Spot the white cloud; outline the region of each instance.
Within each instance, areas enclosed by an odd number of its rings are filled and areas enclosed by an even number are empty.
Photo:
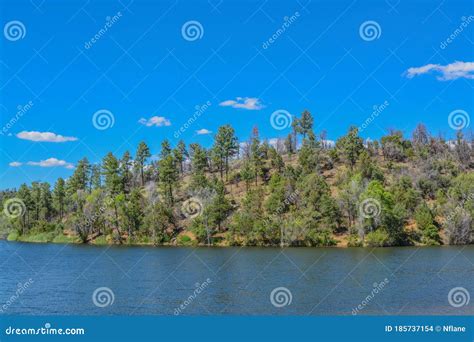
[[[443,81],[448,80],[452,80],[460,78],[474,79],[474,62],[468,62],[456,61],[453,63],[445,65],[435,64],[429,64],[419,67],[411,67],[406,71],[406,75],[408,78],[412,78],[416,76],[428,73],[434,72],[438,73],[437,79]]]
[[[19,162],[13,161],[15,162],[11,162],[10,161],[9,166],[14,167],[18,167],[22,165],[22,164],[23,163]]]
[[[211,134],[212,132],[212,131],[205,129],[199,129],[201,130],[197,130],[196,133],[199,135],[204,135]]]
[[[170,120],[164,117],[154,116],[148,119],[142,118],[138,121],[139,123],[148,127],[154,126],[158,127],[167,126],[171,126],[171,124]]]
[[[18,137],[18,138],[37,142],[50,142],[59,143],[64,142],[75,141],[79,139],[75,137],[73,137],[63,136],[55,133],[49,132],[27,131],[23,131],[15,135]]]
[[[27,165],[33,166],[48,167],[64,167],[68,169],[70,169],[74,168],[74,164],[64,161],[65,160],[60,160],[56,158],[48,158],[48,159],[37,162],[31,161],[27,162]]]
[[[228,100],[224,101],[219,104],[221,106],[229,106],[235,108],[240,108],[250,110],[259,110],[265,107],[262,105],[261,100],[257,98],[251,98],[247,97],[243,98],[241,97],[237,97],[236,100]]]

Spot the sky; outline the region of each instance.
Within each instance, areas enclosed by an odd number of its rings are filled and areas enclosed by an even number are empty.
[[[209,147],[219,126],[231,123],[241,141],[248,139],[253,127],[257,126],[262,138],[285,137],[290,131],[290,122],[307,108],[314,116],[316,133],[326,130],[328,139],[335,140],[346,132],[350,124],[359,127],[363,138],[378,139],[390,128],[400,129],[408,137],[419,122],[424,123],[431,132],[451,138],[458,128],[471,130],[470,114],[474,113],[474,1],[437,1],[404,0],[354,1],[241,1],[203,0],[187,1],[115,0],[111,1],[1,0],[0,5],[0,23],[3,28],[0,44],[0,188],[5,189],[38,180],[53,183],[59,177],[70,177],[79,158],[86,156],[93,163],[98,163],[109,150],[119,157],[128,149],[133,155],[139,142],[145,140],[154,155],[159,154],[161,140],[168,139],[174,147],[180,139]]]

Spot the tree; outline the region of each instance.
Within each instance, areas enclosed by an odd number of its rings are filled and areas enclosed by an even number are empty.
[[[34,205],[30,190],[27,185],[23,183],[20,187],[18,191],[18,197],[22,200],[25,205],[25,212],[21,219],[22,223],[23,233],[27,233],[26,232],[29,227],[30,223],[30,217],[31,213],[34,209]]]
[[[96,165],[92,165],[91,175],[90,186],[90,190],[94,189],[98,189],[100,188],[102,184],[100,183],[102,182],[101,177],[101,165],[99,164],[94,164]]]
[[[296,132],[303,135],[304,140],[309,133],[310,132],[312,132],[313,124],[314,120],[310,112],[306,110],[302,113],[302,114],[301,118],[295,120],[295,124]]]
[[[263,171],[264,163],[263,158],[262,151],[259,138],[258,128],[254,127],[251,140],[250,147],[250,159],[252,163],[253,170],[255,179],[255,185],[258,186],[258,177],[263,175]]]
[[[293,142],[293,138],[291,134],[288,134],[288,135],[285,140],[285,149],[287,154],[289,155],[291,161],[291,158],[293,154],[294,154],[296,150],[296,146],[294,146]]]
[[[87,158],[82,158],[78,163],[73,174],[70,179],[69,183],[70,189],[73,193],[77,192],[79,190],[84,190],[82,191],[88,190],[90,175],[91,166]]]
[[[122,225],[126,227],[129,237],[131,237],[137,232],[138,232],[143,221],[144,214],[142,208],[142,197],[139,189],[133,189],[128,199],[126,199],[124,195],[118,197],[120,220]]]
[[[250,162],[250,161],[245,160],[247,161],[244,161],[241,170],[241,174],[242,180],[244,180],[245,181],[247,193],[249,191],[251,182],[255,179],[255,170]]]
[[[406,157],[406,150],[412,146],[409,141],[403,139],[402,131],[392,131],[386,136],[382,137],[381,141],[383,154],[386,159],[390,161],[403,161]]]
[[[363,141],[358,135],[358,129],[352,125],[349,130],[347,135],[342,137],[337,141],[336,146],[337,150],[342,154],[344,158],[350,166],[352,170],[357,161],[361,152],[364,150]]]
[[[180,173],[183,174],[184,172],[184,165],[183,165],[186,158],[189,157],[188,152],[187,152],[185,143],[181,140],[178,143],[177,147],[173,150],[173,155],[180,167]]]
[[[174,203],[173,191],[177,185],[177,182],[179,178],[179,172],[177,167],[176,162],[171,154],[170,154],[159,161],[159,181],[162,189],[168,202],[168,204],[173,205]]]
[[[206,187],[208,183],[205,174],[205,172],[208,166],[208,159],[206,151],[198,144],[190,144],[191,152],[192,176],[190,188],[193,189],[201,189]]]
[[[162,141],[161,146],[160,158],[163,159],[167,157],[171,154],[172,151],[170,143],[167,139],[166,139]]]
[[[238,151],[238,140],[233,129],[230,125],[220,126],[215,137],[214,146],[213,150],[217,158],[220,172],[222,180],[223,176],[223,171],[225,170],[226,177],[226,181],[228,181],[229,159],[236,155]]]
[[[299,156],[298,160],[303,169],[303,172],[307,174],[313,172],[321,173],[321,149],[320,145],[312,131],[308,132],[308,138],[303,139],[303,145],[299,152]]]
[[[151,155],[149,148],[146,144],[146,143],[142,141],[139,145],[137,149],[135,160],[135,164],[138,169],[140,174],[141,186],[144,186],[144,165],[146,161]]]
[[[55,184],[53,192],[53,200],[54,206],[59,215],[60,220],[62,220],[64,214],[65,204],[66,193],[65,186],[65,182],[63,178],[58,178],[58,179]]]
[[[119,171],[121,180],[121,191],[125,193],[129,193],[132,185],[131,183],[132,181],[132,174],[131,169],[132,165],[130,153],[127,150],[123,155],[120,161],[120,167]]]
[[[215,195],[209,204],[205,209],[203,215],[208,225],[213,226],[217,226],[218,231],[221,231],[222,224],[228,216],[232,208],[232,207],[225,195],[225,187],[223,182],[215,179],[215,185],[214,187]]]

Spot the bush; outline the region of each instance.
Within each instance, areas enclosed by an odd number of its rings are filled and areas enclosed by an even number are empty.
[[[17,241],[20,235],[18,231],[16,230],[11,231],[8,235],[7,238],[8,241]]]
[[[178,244],[183,245],[188,245],[192,244],[192,239],[187,235],[182,235],[180,236],[179,236],[178,240]]]
[[[324,231],[318,232],[312,231],[308,233],[308,237],[307,241],[309,241],[310,246],[327,247],[336,245],[337,241],[333,239],[329,231]]]
[[[348,237],[347,246],[350,247],[361,247],[363,246],[363,242],[362,241],[359,237],[358,235],[353,234]]]
[[[373,247],[383,247],[390,246],[390,237],[388,233],[383,229],[378,229],[367,234],[365,238],[365,242],[366,246]]]

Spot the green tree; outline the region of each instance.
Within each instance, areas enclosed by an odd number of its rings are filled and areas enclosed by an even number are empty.
[[[221,176],[221,180],[223,177],[223,172],[225,169],[226,178],[226,182],[228,179],[229,163],[229,159],[233,157],[237,154],[239,146],[237,137],[236,137],[234,129],[230,125],[220,126],[215,137],[213,150],[218,160],[219,164],[219,169]]]
[[[66,191],[65,186],[65,182],[63,178],[58,178],[58,179],[55,184],[53,191],[53,203],[56,210],[59,214],[59,217],[61,221],[62,219],[65,211]]]
[[[144,166],[146,161],[151,155],[149,148],[146,144],[146,143],[142,141],[139,145],[137,149],[135,160],[135,165],[138,169],[140,174],[141,186],[144,186]]]
[[[341,153],[349,165],[352,170],[353,168],[363,150],[364,150],[363,141],[358,135],[358,129],[352,125],[349,130],[348,134],[342,137],[337,141],[336,146],[337,150]]]
[[[132,185],[132,178],[133,176],[131,171],[132,163],[130,154],[127,150],[123,155],[120,161],[120,165],[119,170],[121,181],[121,191],[126,192],[124,193],[129,193]]]
[[[161,187],[169,204],[172,205],[174,204],[174,200],[173,191],[177,187],[177,183],[179,179],[179,171],[177,167],[176,162],[171,154],[170,154],[159,161],[159,180]]]

